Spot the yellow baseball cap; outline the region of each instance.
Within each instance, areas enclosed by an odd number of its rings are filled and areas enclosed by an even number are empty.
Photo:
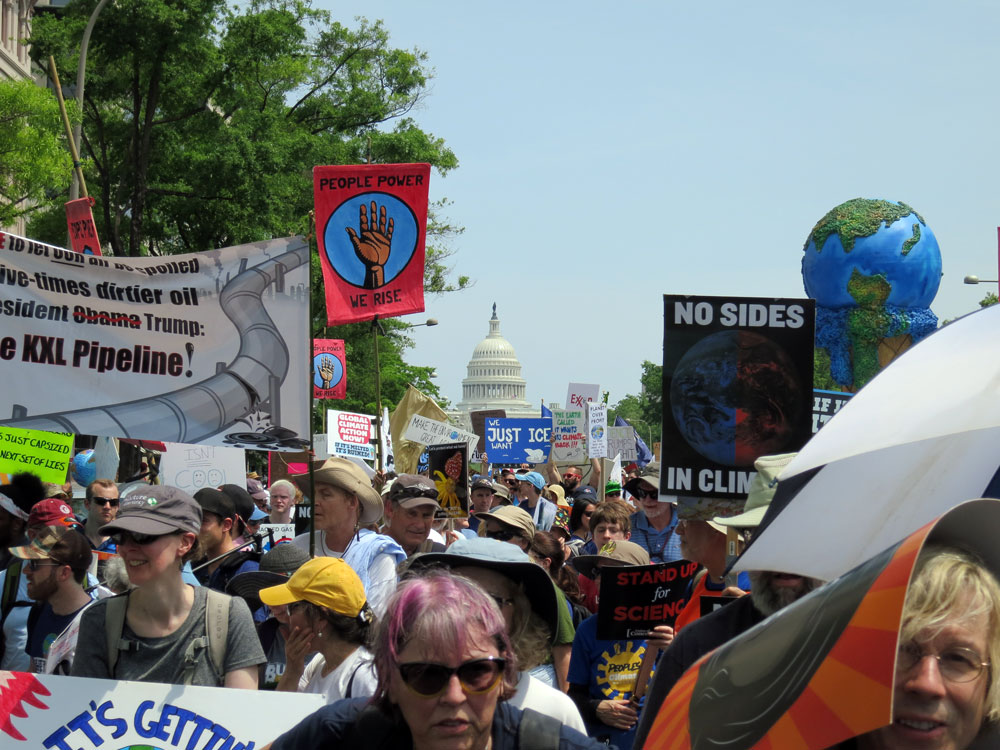
[[[265,605],[276,606],[302,601],[327,608],[338,614],[356,618],[365,606],[367,597],[362,583],[356,572],[341,558],[320,557],[312,559],[302,565],[285,583],[261,589],[259,593],[260,599]]]

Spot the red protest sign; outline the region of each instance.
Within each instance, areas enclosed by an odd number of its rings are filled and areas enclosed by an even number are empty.
[[[313,372],[314,398],[319,399],[346,399],[346,362],[344,340],[314,339]]]
[[[94,202],[93,198],[86,197],[67,202],[65,206],[70,242],[73,250],[80,253],[91,255],[101,256],[100,244],[91,208]]]
[[[333,325],[424,311],[423,282],[430,164],[394,164],[389,165],[321,166],[314,168],[314,196],[320,261],[324,276],[328,324]]]

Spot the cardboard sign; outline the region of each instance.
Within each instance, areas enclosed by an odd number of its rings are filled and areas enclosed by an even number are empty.
[[[259,531],[262,535],[262,552],[268,551],[278,544],[292,541],[296,534],[296,524],[292,523],[288,524],[273,524],[267,523],[261,525]]]
[[[160,477],[163,484],[179,488],[192,495],[204,487],[215,488],[225,484],[234,484],[242,487],[246,487],[246,458],[244,449],[209,446],[190,445],[178,443],[168,443],[160,461]]]
[[[752,463],[758,456],[797,451],[811,437],[815,301],[808,299],[729,298],[664,295],[664,339],[662,453],[666,458],[661,467],[661,494],[744,499],[754,472]]]
[[[812,434],[818,432],[821,427],[848,402],[852,394],[818,389],[814,389],[813,393],[812,426]]]
[[[591,458],[600,458],[608,456],[607,423],[607,404],[590,401],[585,404],[586,420],[586,435],[587,455]]]
[[[583,409],[586,403],[599,401],[599,384],[569,383],[568,387],[566,405],[566,409]]]
[[[585,442],[586,428],[585,411],[581,409],[552,409],[552,416],[551,420],[554,438],[551,448],[554,456],[554,460],[558,462],[579,463],[586,460],[586,446]]]
[[[4,289],[4,303],[0,308],[0,349],[6,402],[24,408],[0,425],[122,438],[279,450],[302,450],[309,436],[307,375],[308,351],[308,246],[299,238],[287,238],[183,255],[106,258],[67,250],[0,233],[0,284]]]
[[[464,442],[433,445],[427,447],[427,462],[430,476],[438,490],[438,503],[450,518],[466,518],[469,514],[468,467],[468,444]]]
[[[460,429],[449,424],[418,415],[413,415],[403,435],[405,439],[427,446],[464,441],[468,446],[468,454],[474,452],[478,445],[479,439],[478,435]]]
[[[545,418],[489,418],[485,420],[486,446],[489,459],[494,464],[516,464],[525,463],[536,464],[545,463],[548,459],[552,426],[552,420]]]
[[[613,456],[620,455],[621,461],[627,463],[637,460],[637,454],[634,430],[632,427],[618,427],[612,426],[607,428],[607,433],[608,445],[607,452],[608,456]]]
[[[328,324],[333,325],[424,311],[423,287],[429,175],[430,164],[389,164],[384,165],[320,166],[314,168],[314,196],[320,260],[325,286]]]
[[[95,748],[186,748],[190,750],[248,750],[268,744],[325,704],[324,695],[213,688],[0,671],[0,705],[5,709],[0,720],[0,745],[7,750],[31,750],[38,748],[91,750]]]
[[[327,450],[331,456],[357,457],[366,460],[375,460],[373,416],[341,411],[327,410],[327,429],[328,433]]]
[[[485,451],[487,461],[492,459],[485,450],[486,443],[485,434],[485,422],[487,418],[506,418],[506,411],[503,409],[494,409],[492,410],[482,410],[470,412],[470,415],[473,431],[480,439],[478,445],[480,450],[473,452],[470,456],[470,461],[477,463],[483,461],[483,454]]]
[[[346,354],[343,340],[323,339],[314,339],[314,349],[312,366],[313,376],[314,399],[345,399],[347,382],[346,373]]]
[[[686,603],[685,591],[700,565],[692,561],[678,560],[673,562],[643,566],[631,566],[620,568],[604,567],[601,574],[597,628],[597,638],[612,640],[647,637],[656,625],[672,625]]]
[[[74,434],[0,427],[0,473],[12,475],[21,472],[31,472],[44,481],[62,485],[66,480],[74,443]]]
[[[92,211],[95,200],[91,197],[85,197],[65,203],[68,232],[72,249],[83,254],[101,256],[100,244]]]

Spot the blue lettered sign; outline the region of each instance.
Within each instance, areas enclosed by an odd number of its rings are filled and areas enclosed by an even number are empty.
[[[548,459],[552,422],[551,418],[486,418],[485,423],[485,435],[487,455],[491,464],[518,464],[523,463],[536,464],[545,463]]]

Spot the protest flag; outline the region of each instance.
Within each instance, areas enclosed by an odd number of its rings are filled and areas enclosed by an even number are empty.
[[[313,398],[318,399],[346,399],[346,358],[344,341],[336,339],[313,339]]]
[[[314,168],[314,197],[319,257],[324,279],[328,326],[424,311],[423,283],[425,262],[425,243],[430,164],[370,164],[344,166],[318,166]]]
[[[412,416],[417,415],[443,422],[448,422],[447,414],[439,407],[435,401],[409,384],[406,393],[390,416],[390,433],[395,452],[394,456],[397,473],[416,473],[418,460],[424,446],[402,438]]]
[[[101,256],[100,244],[92,212],[93,198],[85,196],[65,203],[65,207],[70,244],[73,250],[83,254]]]

